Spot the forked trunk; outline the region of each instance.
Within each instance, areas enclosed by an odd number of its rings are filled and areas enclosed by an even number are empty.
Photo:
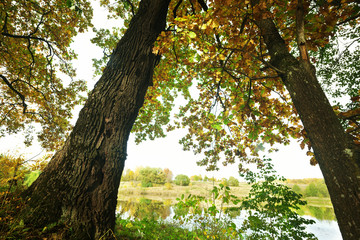
[[[315,68],[307,61],[295,59],[288,51],[284,42],[271,19],[262,19],[257,22],[271,57],[271,64],[277,68],[297,110],[310,140],[316,158],[324,177],[331,199],[340,229],[344,240],[356,240],[360,239],[360,149],[344,131],[340,123],[323,91],[315,75]]]
[[[94,88],[81,112],[73,130],[62,149],[56,153],[44,171],[27,192],[28,200],[25,219],[27,223],[43,227],[48,224],[63,221],[72,228],[71,239],[98,239],[103,236],[108,237],[114,228],[118,189],[126,157],[127,142],[130,132],[139,110],[143,103],[146,91],[152,80],[153,70],[155,66],[155,56],[152,52],[153,45],[158,35],[165,27],[167,11],[170,0],[142,0],[137,13],[132,20],[129,28],[117,45],[100,79]]]

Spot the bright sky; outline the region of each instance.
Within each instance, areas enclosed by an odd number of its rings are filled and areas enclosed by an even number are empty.
[[[196,161],[200,160],[200,156],[195,155],[191,152],[187,152],[183,151],[181,145],[178,144],[179,139],[184,135],[184,131],[179,130],[170,132],[169,136],[163,139],[158,139],[154,141],[148,141],[136,146],[133,136],[130,137],[128,144],[128,158],[126,161],[126,168],[134,169],[138,166],[147,166],[165,168],[169,168],[175,175],[180,174],[185,174],[189,176],[200,174],[218,178],[233,176],[237,178],[237,163],[226,167],[221,167],[219,172],[206,172],[204,167],[200,167],[196,165]],[[318,166],[311,166],[309,163],[309,157],[306,156],[306,151],[302,151],[296,141],[288,146],[279,146],[280,151],[270,154],[266,156],[272,158],[276,169],[279,174],[287,178],[322,178],[321,172]],[[74,66],[77,70],[77,78],[86,80],[90,90],[97,80],[93,78],[92,58],[100,57],[103,50],[91,44],[90,40],[94,35],[91,31],[77,36],[72,46],[78,55],[78,60],[74,61]],[[29,158],[41,152],[41,148],[36,144],[29,148],[25,148],[22,142],[21,136],[11,136],[0,139],[0,152],[3,153],[9,150],[13,152],[15,148],[20,153],[27,153],[25,158]],[[94,18],[93,22],[96,28],[114,26],[117,24],[121,24],[121,20],[107,20],[106,12],[98,7],[94,6]],[[76,108],[77,112],[81,107]]]

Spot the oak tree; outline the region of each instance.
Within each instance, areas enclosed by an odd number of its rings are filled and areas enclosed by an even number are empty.
[[[62,217],[75,228],[75,238],[98,238],[114,225],[114,215],[117,189],[126,156],[126,144],[132,125],[138,141],[165,135],[164,126],[169,123],[173,101],[180,92],[188,103],[180,109],[175,127],[188,127],[189,133],[181,142],[187,150],[193,149],[197,153],[204,153],[205,157],[200,163],[214,170],[221,159],[225,165],[240,160],[239,169],[243,169],[243,162],[255,162],[261,167],[262,163],[257,154],[264,144],[272,146],[276,143],[288,144],[290,136],[301,139],[300,147],[308,147],[313,163],[318,163],[322,171],[330,194],[341,231],[344,239],[354,239],[360,235],[359,222],[360,165],[358,139],[358,96],[353,96],[353,108],[339,115],[344,120],[342,125],[319,84],[313,64],[317,52],[328,44],[330,39],[340,30],[357,29],[359,13],[358,1],[286,1],[278,0],[260,1],[180,0],[170,2],[167,30],[163,32],[169,1],[144,1],[119,1],[120,5],[109,5],[114,15],[130,19],[137,12],[129,24],[129,28],[119,42],[110,36],[107,43],[101,31],[94,42],[113,45],[114,50],[110,57],[96,62],[101,77],[80,114],[79,119],[62,150],[57,152],[45,171],[31,187],[28,193],[31,199],[28,205],[35,217],[32,221],[39,226],[58,221]],[[159,53],[163,56],[152,80],[153,69],[159,60]],[[195,83],[197,89],[195,97],[190,90]],[[148,85],[152,85],[146,95],[145,103],[141,109]],[[154,48],[153,43],[161,32],[160,38]],[[105,68],[101,68],[101,63],[108,62]],[[169,125],[167,130],[173,129],[174,125]]]
[[[24,222],[35,227],[43,227],[51,223],[64,222],[66,226],[71,227],[71,236],[61,236],[68,239],[98,239],[110,238],[115,224],[115,212],[117,201],[117,195],[121,176],[127,154],[126,149],[128,137],[139,110],[143,103],[146,91],[152,81],[153,69],[156,64],[156,55],[152,53],[153,45],[159,34],[164,28],[169,0],[143,0],[139,6],[137,13],[132,19],[126,32],[114,49],[101,77],[90,94],[72,131],[61,150],[57,152],[39,177],[24,194],[28,197],[27,207],[24,212]]]

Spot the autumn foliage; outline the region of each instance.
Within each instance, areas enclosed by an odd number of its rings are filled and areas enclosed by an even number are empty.
[[[35,134],[46,149],[57,149],[71,128],[69,120],[72,116],[71,110],[85,99],[78,93],[86,90],[85,82],[74,79],[76,73],[70,62],[77,55],[69,47],[73,37],[80,32],[84,32],[91,25],[92,9],[89,2],[85,0],[77,1],[14,1],[6,0],[0,2],[0,87],[1,91],[0,126],[0,136],[25,130],[26,144],[30,145]],[[41,131],[36,131],[40,127]]]
[[[169,17],[169,28],[159,36],[159,42],[152,51],[163,56],[157,69],[153,88],[147,93],[147,99],[133,131],[143,139],[146,133],[150,138],[155,135],[163,135],[163,130],[159,127],[167,121],[156,121],[156,117],[152,118],[154,125],[148,128],[143,124],[150,122],[147,117],[150,111],[153,116],[169,115],[169,110],[175,92],[180,92],[187,102],[175,116],[179,120],[167,127],[167,131],[179,127],[185,127],[190,131],[181,141],[186,151],[191,149],[196,153],[204,153],[205,158],[198,163],[202,165],[207,165],[209,170],[217,168],[217,164],[221,159],[223,165],[234,163],[236,158],[246,162],[259,161],[259,146],[266,144],[271,147],[277,143],[288,144],[290,136],[299,140],[301,148],[307,147],[312,164],[316,164],[311,144],[294,108],[280,76],[282,72],[271,64],[270,57],[256,22],[258,18],[271,17],[276,24],[290,52],[299,57],[297,41],[296,14],[298,6],[296,1],[261,1],[255,5],[249,1],[214,1],[205,4],[201,1],[172,1],[172,13]],[[319,50],[328,45],[335,34],[357,24],[353,17],[358,11],[353,2],[319,1],[304,1],[302,8],[306,17],[304,28],[306,35],[306,47],[309,52],[311,62],[317,63],[316,54]],[[357,113],[359,109],[358,105],[345,112],[341,113],[340,117],[349,116],[353,117],[347,123],[356,141],[359,141]]]

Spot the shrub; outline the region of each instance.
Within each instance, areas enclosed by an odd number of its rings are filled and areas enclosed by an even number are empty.
[[[145,188],[149,187],[153,187],[153,186],[152,182],[146,181],[148,180],[142,180],[141,183],[141,187],[145,187]]]
[[[247,210],[248,215],[243,224],[241,229],[247,234],[246,239],[317,239],[314,235],[305,231],[305,227],[306,225],[315,223],[315,221],[300,217],[296,212],[299,208],[299,206],[303,206],[307,203],[301,200],[302,196],[296,193],[284,184],[279,183],[278,181],[285,182],[285,178],[277,176],[269,159],[265,159],[264,164],[259,173],[249,172],[243,175],[249,184],[252,184],[249,196],[244,198],[241,204],[241,210]],[[265,179],[262,181],[258,181],[261,179]]]
[[[152,219],[136,219],[134,220],[117,218],[116,227],[116,231],[117,239],[141,239],[145,240],[162,239],[199,239],[195,233],[187,229],[182,228],[179,224],[169,224],[163,221],[159,221]],[[205,239],[204,237],[200,239]]]
[[[239,180],[234,177],[231,176],[231,178],[230,176],[227,182],[229,186],[233,186],[238,187],[239,185]]]
[[[187,175],[179,174],[181,175],[177,175],[175,178],[174,183],[177,185],[184,186],[188,186],[190,183],[190,179]]]
[[[36,178],[39,174],[42,167],[46,165],[43,158],[31,161],[33,165],[25,164],[27,161],[21,157],[15,157],[10,155],[0,154],[0,201],[1,205],[0,210],[0,233],[1,239],[24,239],[35,234],[40,239],[45,239],[47,236],[42,237],[39,235],[44,233],[40,233],[36,230],[24,225],[19,219],[19,215],[25,206],[25,202],[21,197],[21,192],[25,189],[25,185],[30,185]]]
[[[178,201],[174,208],[174,212],[175,214],[173,218],[178,223],[184,226],[191,225],[191,229],[193,234],[197,237],[192,239],[243,239],[239,230],[236,225],[230,217],[226,215],[222,215],[223,211],[224,211],[223,206],[231,202],[236,205],[240,200],[235,196],[230,194],[230,188],[220,183],[218,187],[214,186],[211,192],[212,195],[211,200],[201,196],[189,195],[186,198],[183,193],[180,198],[175,199]]]

